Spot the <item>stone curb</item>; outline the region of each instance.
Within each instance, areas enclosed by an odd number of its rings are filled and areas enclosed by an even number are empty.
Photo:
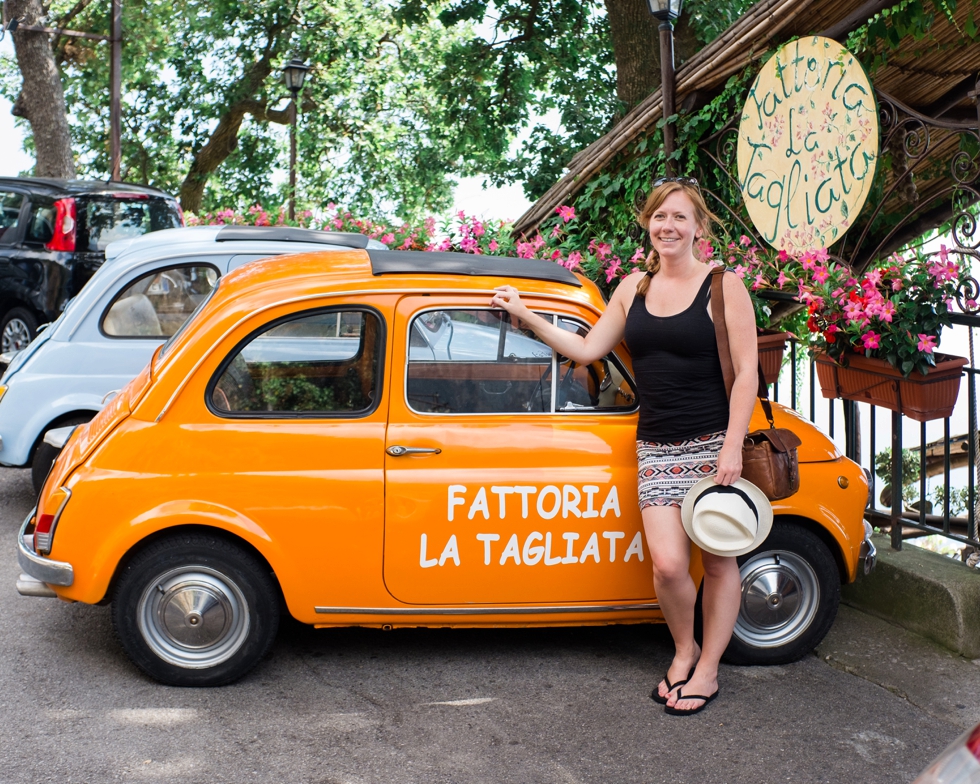
[[[878,563],[871,575],[860,575],[854,584],[843,586],[842,598],[845,603],[926,637],[971,659],[980,657],[980,572],[949,558],[906,543],[901,551],[891,550],[889,536],[879,534],[872,537],[878,552]]]

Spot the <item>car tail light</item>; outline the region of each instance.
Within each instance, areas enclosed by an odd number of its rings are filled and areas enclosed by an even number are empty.
[[[59,199],[55,203],[56,216],[53,237],[45,246],[48,250],[57,251],[74,251],[76,243],[76,204],[73,198]]]
[[[50,552],[54,533],[59,519],[71,495],[67,488],[61,487],[48,494],[44,504],[44,511],[40,512],[36,520],[34,534],[34,547],[36,552],[46,555]]]
[[[964,744],[973,756],[980,762],[980,725],[977,725],[968,736]]]

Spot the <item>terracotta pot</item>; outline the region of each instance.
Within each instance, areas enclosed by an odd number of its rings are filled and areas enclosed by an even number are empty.
[[[786,344],[790,334],[786,332],[780,332],[769,330],[764,330],[757,335],[759,358],[766,384],[771,385],[775,384],[778,379]]]
[[[836,363],[828,355],[820,354],[815,359],[818,378],[823,396],[864,402],[898,412],[916,421],[923,422],[950,416],[957,400],[963,368],[969,361],[965,358],[942,354],[935,354],[936,364],[926,376],[914,370],[907,379],[884,359],[866,357],[858,354],[848,355],[846,367]]]

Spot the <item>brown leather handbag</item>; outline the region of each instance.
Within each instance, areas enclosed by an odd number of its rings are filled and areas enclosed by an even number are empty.
[[[768,391],[760,363],[758,372],[759,378],[758,397],[771,427],[747,433],[744,441],[742,453],[742,477],[758,487],[772,501],[783,499],[796,493],[799,488],[799,477],[797,447],[801,444],[800,438],[789,429],[775,427],[771,404],[768,398]],[[712,269],[711,294],[711,309],[726,390],[730,400],[735,377],[725,316],[723,285],[723,268]]]

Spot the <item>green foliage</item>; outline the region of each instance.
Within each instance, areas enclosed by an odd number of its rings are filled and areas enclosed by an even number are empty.
[[[461,138],[448,126],[443,85],[434,80],[455,45],[473,35],[468,25],[447,31],[436,19],[406,27],[393,18],[394,1],[331,0],[252,0],[245,4],[235,0],[128,0],[124,3],[123,90],[123,175],[177,193],[196,154],[204,148],[222,115],[246,107],[239,134],[230,140],[231,154],[210,178],[204,201],[205,210],[221,205],[242,208],[272,198],[285,201],[287,184],[274,181],[273,174],[288,167],[288,126],[270,119],[284,120],[290,94],[281,81],[281,66],[294,54],[312,66],[302,94],[299,127],[299,200],[315,206],[334,199],[366,211],[415,217],[450,205],[454,179],[478,138]],[[80,175],[104,179],[108,173],[108,46],[76,38],[58,49]],[[71,21],[72,28],[108,33],[107,6],[91,2]],[[12,101],[21,87],[7,61],[0,89]],[[74,0],[53,0],[52,24],[76,5]]]
[[[915,493],[916,486],[920,479],[920,467],[919,450],[911,449],[902,449],[902,478],[903,498],[911,498]],[[875,473],[884,483],[884,488],[890,488],[892,479],[891,472],[892,452],[889,447],[875,454],[874,463]]]
[[[953,488],[950,492],[950,515],[956,516],[959,515],[965,516],[968,514],[970,505],[969,490],[966,486],[959,488]],[[946,489],[944,484],[940,484],[933,489],[933,504],[941,513],[944,508]]]

